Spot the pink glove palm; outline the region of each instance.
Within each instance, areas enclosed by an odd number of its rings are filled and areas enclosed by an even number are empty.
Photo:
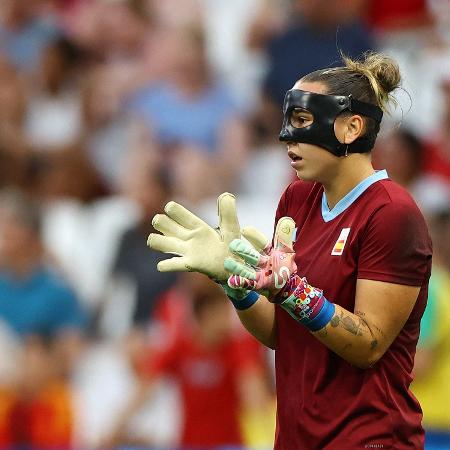
[[[228,285],[234,289],[247,289],[257,291],[273,297],[284,288],[293,273],[298,270],[294,260],[295,254],[293,247],[292,235],[295,227],[295,222],[289,217],[283,217],[278,221],[275,232],[273,247],[265,236],[257,230],[251,227],[242,230],[242,235],[248,240],[236,239],[231,242],[229,247],[231,252],[243,260],[245,264],[230,258],[225,259],[224,267],[232,274],[228,280]]]

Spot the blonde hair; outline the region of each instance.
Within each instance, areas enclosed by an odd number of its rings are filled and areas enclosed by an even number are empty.
[[[401,77],[398,64],[391,58],[382,54],[373,52],[365,53],[363,60],[354,60],[347,56],[342,56],[346,69],[352,72],[359,73],[366,77],[372,89],[376,99],[376,103],[383,111],[387,111],[387,107],[390,102],[397,104],[391,93],[395,90],[400,87]]]

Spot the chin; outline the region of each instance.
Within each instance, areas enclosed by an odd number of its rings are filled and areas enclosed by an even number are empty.
[[[296,173],[297,178],[303,181],[316,181],[316,180],[313,176],[309,176],[308,173],[303,172],[305,171],[301,171],[297,170]]]

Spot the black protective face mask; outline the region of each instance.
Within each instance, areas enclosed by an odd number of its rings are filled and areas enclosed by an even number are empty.
[[[345,111],[362,115],[374,119],[379,126],[383,115],[382,109],[377,106],[356,100],[352,96],[328,95],[309,92],[296,89],[292,89],[286,92],[283,110],[284,115],[283,126],[278,139],[283,142],[293,142],[313,144],[324,148],[336,156],[343,156],[348,153],[363,153],[368,152],[372,149],[375,139],[369,139],[365,136],[358,138],[351,144],[343,144],[339,142],[335,134],[334,125],[336,118]],[[313,121],[310,125],[300,128],[292,125],[292,114],[295,109],[305,110],[313,115]]]

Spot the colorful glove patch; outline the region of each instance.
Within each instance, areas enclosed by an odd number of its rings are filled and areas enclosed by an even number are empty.
[[[284,289],[275,297],[274,302],[278,303],[284,309],[295,319],[304,325],[312,331],[316,331],[324,327],[330,321],[334,314],[335,308],[334,304],[328,301],[323,294],[323,291],[308,284],[307,279],[294,274],[290,278]]]

